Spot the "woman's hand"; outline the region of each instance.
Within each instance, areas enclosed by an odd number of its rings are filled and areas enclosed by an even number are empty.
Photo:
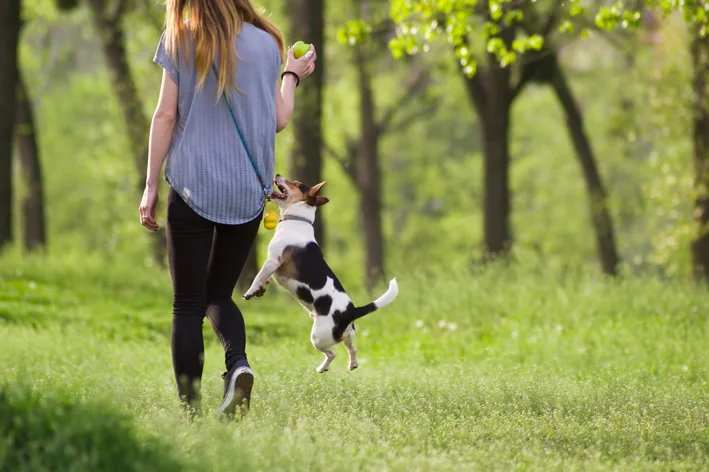
[[[298,83],[291,74],[283,75],[283,80],[281,84],[277,82],[275,87],[276,101],[276,132],[282,131],[287,125],[292,115],[295,102],[295,89]],[[285,71],[294,73],[301,79],[311,75],[315,69],[315,63],[317,56],[314,46],[311,44],[309,51],[298,59],[295,58],[292,46],[288,49],[288,56],[285,67]]]
[[[156,221],[155,216],[158,199],[158,190],[157,185],[154,186],[146,185],[139,209],[141,224],[152,231],[157,231],[159,227]]]
[[[298,59],[294,58],[294,52],[292,46],[288,49],[288,56],[285,67],[285,71],[296,73],[300,79],[302,79],[312,74],[315,69],[315,62],[317,58],[314,45],[310,44],[310,49],[307,53]]]

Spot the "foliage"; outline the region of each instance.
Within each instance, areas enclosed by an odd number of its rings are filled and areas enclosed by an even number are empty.
[[[675,13],[680,13],[686,22],[698,26],[703,37],[707,32],[706,27],[709,22],[709,15],[705,2],[698,0],[642,0],[639,5],[626,6],[624,1],[617,0],[610,6],[601,7],[596,14],[595,19],[597,25],[601,28],[609,30],[617,27],[628,28],[637,28],[642,14],[642,8],[657,11],[665,18]]]
[[[680,276],[687,275],[691,207],[677,196],[691,192],[687,129],[688,57],[682,53],[683,29],[668,19],[662,30],[662,44],[645,41],[627,45],[639,55],[631,69],[624,67],[625,58],[600,35],[567,47],[561,54],[584,109],[588,131],[600,158],[601,171],[611,185],[612,208],[620,223],[619,244],[629,270]],[[48,251],[53,257],[87,251],[104,258],[106,268],[125,258],[140,268],[153,265],[147,236],[136,220],[138,198],[133,188],[137,175],[132,165],[122,120],[86,8],[57,18],[54,11],[41,9],[25,29],[21,58],[35,100],[45,176],[50,244]],[[430,43],[430,52],[415,59],[432,74],[433,81],[427,92],[442,103],[431,115],[413,123],[407,132],[386,133],[381,148],[387,264],[395,276],[397,270],[428,270],[432,266],[467,266],[480,250],[481,144],[475,129],[476,120],[448,45],[438,41]],[[548,90],[531,85],[518,100],[513,110],[511,187],[514,193],[515,258],[551,269],[595,264],[595,252],[579,170],[563,126],[563,116]],[[328,219],[328,259],[347,286],[360,283],[362,247],[352,183],[336,162],[327,160],[324,173],[331,202],[321,210]],[[358,131],[355,75],[345,47],[333,43],[329,46],[324,129],[329,144],[337,149]],[[161,29],[149,16],[137,12],[129,17],[128,48],[148,115],[153,112],[161,74],[151,61]],[[394,102],[411,76],[408,62],[382,58],[376,62],[374,90],[376,102],[383,108]],[[277,171],[287,176],[287,159],[293,138],[288,129],[277,137]],[[335,39],[340,24],[356,12],[344,8],[330,13],[328,37]],[[638,158],[628,159],[622,148],[642,143]],[[631,121],[624,113],[621,102],[628,98],[634,105]],[[260,242],[261,261],[270,235],[264,232]],[[274,20],[283,24],[282,14],[275,3]]]
[[[537,2],[531,7],[525,2],[510,0],[490,0],[484,3],[473,0],[428,0],[422,1],[392,0],[390,10],[390,17],[396,25],[396,36],[390,40],[389,45],[394,57],[400,58],[405,54],[412,54],[429,51],[433,42],[441,38],[451,45],[466,74],[475,75],[480,59],[480,52],[485,52],[493,56],[504,67],[516,61],[518,56],[528,51],[540,51],[545,43],[544,33],[531,31],[538,27],[538,17],[545,8],[549,15],[574,17],[584,12],[577,2]],[[352,44],[365,40],[373,27],[359,20],[349,22],[343,27],[338,37],[342,43]],[[514,37],[508,41],[503,36],[503,30],[515,30]],[[568,32],[573,29],[573,24],[567,20],[559,29]]]

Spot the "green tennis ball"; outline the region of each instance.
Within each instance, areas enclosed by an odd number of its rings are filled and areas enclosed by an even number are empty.
[[[310,49],[310,45],[305,43],[302,41],[297,41],[293,46],[294,58],[298,59],[306,54]]]

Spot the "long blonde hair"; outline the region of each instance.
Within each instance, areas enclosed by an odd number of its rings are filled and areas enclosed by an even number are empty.
[[[185,60],[189,58],[189,47],[184,47],[187,43],[187,31],[191,33],[195,47],[195,56],[194,61],[197,73],[197,87],[201,88],[218,52],[219,60],[217,65],[218,79],[218,96],[225,92],[229,94],[236,72],[236,55],[234,49],[235,40],[241,30],[244,21],[269,33],[277,43],[283,60],[285,55],[285,41],[282,34],[275,25],[263,16],[263,11],[257,11],[248,0],[166,0],[166,24],[165,39],[166,51],[176,61],[178,51],[183,52]]]

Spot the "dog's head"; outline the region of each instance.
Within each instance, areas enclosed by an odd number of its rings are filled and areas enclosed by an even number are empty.
[[[280,175],[276,175],[274,185],[278,190],[272,192],[271,196],[281,210],[284,211],[296,204],[301,203],[316,208],[328,203],[329,199],[318,194],[325,183],[324,181],[312,187],[310,187],[298,181],[291,182]]]

